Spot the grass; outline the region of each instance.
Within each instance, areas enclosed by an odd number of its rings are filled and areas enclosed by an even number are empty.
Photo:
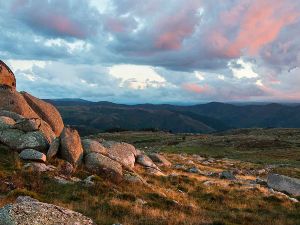
[[[23,172],[21,168],[22,164],[15,153],[0,147],[0,207],[10,202],[20,195],[29,195],[41,201],[51,203],[80,212],[94,220],[97,224],[110,225],[116,223],[131,225],[269,225],[291,225],[300,224],[300,203],[295,204],[285,198],[266,195],[263,188],[256,188],[246,189],[237,184],[227,185],[226,181],[217,180],[221,184],[208,186],[202,183],[209,178],[198,176],[170,168],[162,168],[166,174],[177,173],[176,176],[159,177],[151,176],[141,167],[137,166],[135,169],[151,186],[137,184],[123,183],[117,185],[99,177],[94,178],[95,185],[90,187],[85,186],[81,183],[65,185],[59,184],[52,179],[52,174],[38,174],[30,172]],[[189,159],[193,159],[193,154],[198,154],[208,157],[221,158],[225,157],[238,160],[236,165],[242,168],[262,168],[268,164],[279,164],[286,163],[290,166],[277,167],[274,171],[299,178],[300,171],[299,160],[298,131],[248,130],[235,134],[231,133],[208,135],[191,135],[143,132],[129,132],[110,134],[100,134],[93,137],[129,142],[146,151],[161,151],[174,163],[186,163]],[[75,175],[82,179],[90,175],[80,167]],[[12,190],[2,182],[13,182],[16,187]],[[280,144],[271,142],[279,136]],[[61,164],[57,159],[52,162],[56,165]],[[195,165],[201,169],[208,169],[201,165]],[[186,158],[181,159],[179,154]]]

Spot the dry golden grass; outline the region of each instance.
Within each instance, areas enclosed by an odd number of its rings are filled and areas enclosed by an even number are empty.
[[[174,176],[158,177],[149,174],[142,166],[136,166],[135,171],[143,177],[149,185],[124,183],[116,185],[98,176],[95,180],[95,185],[90,187],[85,186],[81,183],[68,185],[60,185],[51,178],[56,172],[48,174],[38,174],[30,172],[21,172],[22,164],[16,155],[6,150],[0,149],[0,207],[12,201],[19,195],[29,195],[42,201],[62,206],[80,212],[94,220],[99,225],[110,225],[114,223],[121,223],[125,225],[295,225],[300,224],[300,203],[294,203],[283,197],[271,195],[266,187],[261,186],[256,188],[232,181],[190,173],[183,169],[161,168],[165,174]],[[230,168],[229,164],[234,163],[234,167],[241,169],[262,168],[263,165],[241,160],[224,160],[208,165],[204,165],[196,161],[193,155],[199,147],[192,149],[191,154],[184,154],[172,153],[167,149],[165,156],[174,164],[183,164],[187,168],[196,167],[202,171],[219,172]],[[151,138],[145,133],[133,138],[130,133],[126,133],[124,140],[120,134],[116,139],[124,141],[131,140],[145,145],[150,143]],[[202,141],[212,142],[211,137],[207,136],[199,141],[195,135],[184,139],[184,141],[198,143]],[[74,175],[82,179],[90,175],[82,167]],[[255,180],[256,176],[244,175],[237,175],[239,179]],[[10,190],[3,182],[12,182],[16,186],[16,190]],[[159,145],[161,137],[157,134],[154,139],[154,146]],[[171,142],[179,138],[174,135],[167,135],[167,140]],[[299,167],[285,171],[289,174],[297,173]],[[55,159],[52,163],[58,166],[62,163]],[[211,185],[205,185],[204,181],[212,181]],[[217,136],[218,143],[222,143],[221,138]],[[184,144],[181,150],[188,149]],[[219,149],[211,153],[216,154]],[[250,160],[256,156],[251,155]],[[177,151],[178,146],[173,146]],[[143,144],[141,139],[146,140]],[[194,164],[189,161],[193,160]]]

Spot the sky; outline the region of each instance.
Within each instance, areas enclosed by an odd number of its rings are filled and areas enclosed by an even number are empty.
[[[0,0],[0,59],[7,63],[16,75],[18,91],[26,91],[40,98],[80,98],[95,101],[110,101],[118,103],[165,103],[192,104],[215,101],[226,102],[300,102],[300,0],[292,0],[146,0]]]

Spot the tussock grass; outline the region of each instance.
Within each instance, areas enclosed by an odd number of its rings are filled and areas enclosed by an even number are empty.
[[[216,178],[210,178],[189,173],[184,170],[176,170],[172,168],[163,168],[163,173],[176,175],[172,176],[160,177],[151,176],[141,167],[137,166],[135,169],[150,185],[123,183],[116,185],[98,176],[94,178],[95,185],[90,187],[85,186],[81,183],[66,185],[59,184],[51,178],[56,172],[46,175],[29,172],[22,172],[21,168],[22,164],[17,155],[4,148],[0,148],[0,181],[13,182],[17,189],[11,190],[0,182],[0,207],[10,202],[20,195],[28,195],[45,202],[51,203],[80,212],[94,220],[97,224],[110,225],[114,223],[121,223],[127,225],[273,225],[291,225],[300,224],[300,203],[296,204],[284,198],[266,195],[265,188],[247,189],[240,185]],[[123,133],[98,135],[98,138],[122,141],[132,143],[146,151],[164,151],[165,156],[174,163],[185,164],[189,159],[193,159],[192,154],[198,154],[208,157],[221,158],[225,157],[235,159],[236,166],[241,169],[259,169],[270,163],[287,163],[291,166],[279,167],[274,171],[298,177],[300,168],[298,158],[299,149],[298,142],[293,136],[293,130],[276,132],[272,130],[268,132],[259,130],[250,131],[245,132],[214,135],[178,135],[163,133],[153,133],[149,132],[133,133],[127,132]],[[212,166],[196,164],[191,166],[195,166],[201,170],[220,171],[227,168],[217,163]],[[272,142],[259,140],[271,140],[276,136],[279,140],[286,139],[282,146],[274,149]],[[90,175],[83,168],[79,168],[75,176],[83,179]],[[237,144],[243,142],[250,134],[252,139],[257,135],[258,142],[251,141],[242,146]],[[207,180],[215,180],[218,184],[206,186],[202,183]],[[58,160],[53,160],[53,164],[58,166],[62,163]],[[179,157],[180,153],[184,158]]]

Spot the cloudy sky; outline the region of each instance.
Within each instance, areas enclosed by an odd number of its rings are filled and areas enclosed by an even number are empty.
[[[212,101],[280,101],[296,102],[300,101],[300,0],[143,0],[0,0],[0,58],[12,68],[17,78],[17,89],[29,92],[41,98],[80,98],[97,101],[111,101],[120,103],[172,103],[189,104]]]

